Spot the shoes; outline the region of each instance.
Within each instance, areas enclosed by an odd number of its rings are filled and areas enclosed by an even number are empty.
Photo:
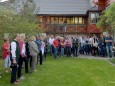
[[[20,80],[16,80],[16,82],[20,82]]]
[[[37,70],[33,70],[33,72],[37,72]]]
[[[26,78],[23,76],[21,76],[20,79],[23,80]]]
[[[19,84],[19,83],[15,81],[13,84],[15,85]]]

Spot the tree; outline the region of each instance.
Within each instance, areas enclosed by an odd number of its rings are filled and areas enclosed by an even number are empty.
[[[29,0],[25,3],[23,3],[23,9],[18,13],[15,12],[13,8],[9,10],[5,9],[5,8],[0,11],[0,36],[1,36],[0,38],[3,38],[5,33],[10,33],[11,36],[16,33],[24,33],[32,35],[30,34],[36,34],[42,31],[38,28],[37,22],[36,15],[33,14],[36,7],[35,6],[33,2],[28,2],[32,0]]]
[[[104,29],[109,31],[110,30],[114,30],[115,28],[115,2],[111,4],[107,9],[103,11],[101,17],[100,15],[100,19],[98,23],[97,22],[97,26]]]

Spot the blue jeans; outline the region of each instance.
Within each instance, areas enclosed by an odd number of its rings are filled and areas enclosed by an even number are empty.
[[[113,56],[112,51],[112,46],[106,46],[107,54],[107,56],[112,57]]]
[[[50,45],[50,55],[52,55],[53,49],[53,45]]]
[[[64,48],[61,48],[61,56],[65,55],[64,54]]]
[[[58,48],[56,47],[54,47],[54,57],[56,60],[58,52]]]
[[[104,57],[108,56],[107,55],[106,51],[106,47],[101,45],[99,48],[99,54]]]

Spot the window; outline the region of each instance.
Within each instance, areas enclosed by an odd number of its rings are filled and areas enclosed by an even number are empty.
[[[82,18],[83,17],[79,17],[79,24],[82,24],[83,23]]]
[[[51,24],[54,24],[54,17],[51,17]]]
[[[98,21],[99,14],[97,13],[91,13],[91,23],[97,23]]]
[[[82,21],[82,24],[85,24],[85,19],[83,17]]]
[[[63,18],[61,17],[59,17],[59,24],[63,22]]]
[[[42,18],[41,16],[39,21],[40,21],[41,24],[42,22]]]
[[[74,18],[71,18],[71,24],[74,24]]]
[[[47,17],[47,23],[50,24],[50,17]]]
[[[78,24],[79,22],[79,21],[78,17],[75,17],[75,24]]]
[[[71,22],[70,18],[67,18],[67,24],[71,24]]]
[[[58,25],[59,22],[58,17],[55,17],[55,20]]]

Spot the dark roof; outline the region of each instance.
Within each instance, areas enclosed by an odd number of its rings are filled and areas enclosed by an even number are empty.
[[[72,15],[79,14],[77,15],[82,14],[84,14],[82,15],[86,14],[87,10],[91,8],[91,6],[89,0],[37,0],[37,3],[36,3],[38,7],[37,8],[35,12],[37,14],[49,14],[54,15],[52,14],[56,15],[54,14],[58,15],[62,14],[60,15],[74,14]]]
[[[90,11],[99,11],[97,6],[95,6],[89,9],[87,10]]]

